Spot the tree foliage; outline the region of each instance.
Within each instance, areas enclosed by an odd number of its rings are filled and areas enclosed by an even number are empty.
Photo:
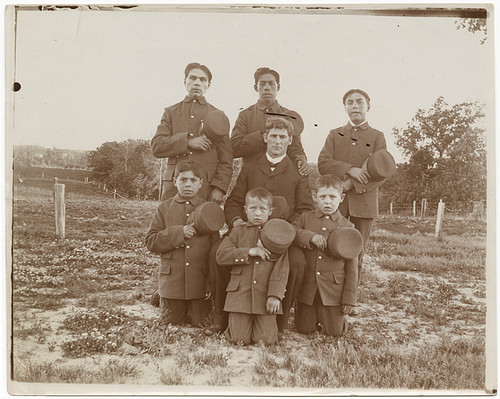
[[[459,201],[486,200],[486,163],[485,130],[479,126],[484,116],[483,105],[476,102],[466,102],[450,106],[445,101],[443,97],[439,97],[429,110],[420,109],[405,128],[394,128],[393,132],[398,146],[409,159],[407,162],[399,165],[396,173],[384,187],[384,192],[389,193],[397,202],[407,202],[426,197],[433,202],[441,199],[454,202]]]
[[[482,35],[482,39],[480,41],[480,45],[484,44],[487,39],[487,20],[484,18],[460,18],[456,23],[457,29],[465,29],[474,34],[478,32]]]
[[[149,198],[154,199],[158,197],[158,193],[160,173],[160,160],[154,158],[151,152],[149,142],[145,140],[136,140],[131,139],[121,142],[107,142],[103,144],[97,149],[88,153],[88,164],[92,171],[92,178],[105,184],[112,189],[116,189],[121,194],[133,198],[144,199]]]

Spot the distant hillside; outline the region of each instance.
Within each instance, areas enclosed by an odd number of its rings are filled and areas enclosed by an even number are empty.
[[[19,146],[14,146],[13,151],[15,168],[22,167],[33,166],[55,168],[60,168],[87,169],[87,156],[90,151],[78,150],[74,150],[51,148],[47,148],[36,145],[23,145]]]
[[[28,178],[43,179],[52,179],[56,177],[61,180],[67,180],[84,182],[86,177],[91,181],[91,171],[86,169],[78,169],[56,168],[45,167],[27,166],[18,166],[14,165],[14,178],[17,179],[18,177],[22,179]]]

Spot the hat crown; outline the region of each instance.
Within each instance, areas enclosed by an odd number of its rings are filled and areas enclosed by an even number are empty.
[[[351,259],[358,256],[363,247],[363,240],[359,231],[352,227],[340,227],[330,232],[327,241],[328,252],[332,257],[342,259]]]
[[[391,154],[387,150],[383,149],[375,152],[368,158],[367,163],[367,169],[371,176],[375,179],[384,179],[389,177],[393,175],[396,169],[396,164]]]
[[[207,234],[219,231],[223,227],[225,222],[224,213],[218,204],[214,202],[205,202],[196,208],[192,214],[192,219],[188,218],[188,222],[193,222],[195,228],[199,233],[203,234]]]
[[[203,121],[203,132],[211,139],[229,135],[230,125],[229,119],[227,117],[222,111],[218,110],[210,110],[206,115]]]
[[[292,243],[295,237],[295,230],[291,224],[282,219],[271,219],[264,224],[261,233],[261,240],[264,247],[273,253],[280,253],[285,251]]]

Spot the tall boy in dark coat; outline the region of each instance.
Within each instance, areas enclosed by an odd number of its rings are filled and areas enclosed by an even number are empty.
[[[347,199],[340,204],[340,212],[353,223],[363,237],[364,247],[358,258],[359,278],[361,277],[362,260],[370,234],[372,222],[378,215],[378,184],[369,184],[371,177],[367,171],[362,168],[363,162],[372,154],[381,149],[386,149],[386,141],[383,133],[369,126],[366,120],[366,114],[370,109],[370,98],[367,93],[359,89],[351,89],[343,96],[343,103],[350,120],[346,125],[330,131],[318,160],[318,167],[320,174],[332,174],[343,180]],[[352,185],[352,181],[359,183],[356,188]]]
[[[200,326],[207,317],[209,310],[210,288],[208,276],[208,256],[211,246],[210,235],[198,235],[192,223],[188,224],[187,219],[194,210],[205,201],[197,195],[203,183],[201,166],[194,162],[183,160],[176,165],[174,180],[174,184],[178,192],[175,196],[160,203],[152,220],[145,239],[146,245],[151,252],[160,254],[159,284],[160,304],[164,321],[168,323],[178,324],[187,319],[195,326]]]

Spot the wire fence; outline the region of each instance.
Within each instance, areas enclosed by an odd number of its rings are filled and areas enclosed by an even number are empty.
[[[423,199],[419,201],[414,201],[411,203],[394,203],[392,202],[380,205],[379,210],[379,214],[385,216],[411,216],[423,218],[436,216],[438,208],[439,201],[428,201]],[[450,216],[459,217],[468,217],[480,220],[485,220],[486,216],[486,201],[457,201],[455,202],[445,202],[445,214]]]

